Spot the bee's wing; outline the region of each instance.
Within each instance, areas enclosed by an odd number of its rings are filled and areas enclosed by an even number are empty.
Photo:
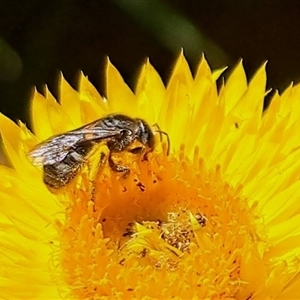
[[[71,131],[64,134],[58,135],[48,139],[45,141],[35,146],[28,154],[32,161],[33,165],[50,165],[61,162],[65,158],[68,153],[78,146],[84,143],[85,145],[90,142],[99,141],[119,135],[123,130],[116,128],[112,129],[102,128],[97,128],[89,129],[81,128],[83,129]]]

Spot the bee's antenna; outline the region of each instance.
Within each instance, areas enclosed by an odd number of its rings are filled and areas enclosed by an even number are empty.
[[[157,131],[160,135],[160,141],[162,141],[162,135],[165,135],[167,139],[167,156],[169,155],[170,151],[170,140],[169,136],[167,132],[161,130],[159,125],[156,123],[152,126],[155,127],[159,130],[156,130],[156,133]]]
[[[167,154],[166,152],[167,156],[168,156],[170,152],[170,139],[168,133],[160,130],[157,130],[158,133],[159,131],[161,138],[162,136],[162,134],[166,136],[167,140]]]

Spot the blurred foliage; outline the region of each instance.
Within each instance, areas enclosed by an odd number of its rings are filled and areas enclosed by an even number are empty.
[[[138,1],[114,0],[114,2],[139,24],[145,28],[145,30],[151,34],[153,38],[157,40],[159,44],[174,53],[178,52],[179,48],[183,48],[187,58],[193,61],[197,61],[202,53],[206,53],[211,64],[216,65],[221,65],[228,60],[227,56],[219,46],[215,44],[212,40],[205,36],[203,32],[198,28],[182,13],[178,12],[169,4],[159,0],[145,1]]]
[[[22,69],[22,65],[21,60],[17,53],[0,37],[0,81],[7,82],[13,82],[17,80],[21,73]]]
[[[203,51],[213,68],[234,64],[243,56],[247,73],[251,75],[268,58],[268,85],[282,90],[293,80],[298,81],[300,76],[300,25],[300,5],[298,1],[262,0],[243,1],[237,0],[203,0],[195,1],[173,0],[143,0],[139,1],[121,0],[26,0],[22,1],[0,0],[0,111],[14,119],[22,119],[28,123],[28,102],[33,86],[43,91],[43,86],[46,82],[52,92],[56,95],[57,74],[61,69],[68,81],[76,88],[79,69],[83,70],[99,90],[104,93],[104,73],[105,59],[107,54],[120,71],[130,86],[134,88],[135,79],[143,62],[148,56],[166,83],[170,73],[172,65],[182,47],[194,71]]]

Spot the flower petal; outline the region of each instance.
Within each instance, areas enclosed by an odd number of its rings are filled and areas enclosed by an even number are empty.
[[[53,227],[51,214],[55,214],[59,209],[58,203],[54,201],[54,197],[48,192],[49,197],[40,197],[45,193],[36,188],[28,189],[24,182],[18,180],[14,170],[3,169],[3,166],[0,170],[1,176],[5,182],[3,186],[1,181],[0,204],[2,208],[0,212],[0,255],[1,297],[5,299],[59,299],[59,293],[57,285],[53,280],[52,275],[60,270],[58,266],[52,267],[54,271],[50,273],[49,254],[53,253],[53,247],[52,240],[56,230]]]
[[[85,124],[89,123],[98,119],[104,115],[108,114],[109,110],[108,109],[108,102],[103,98],[100,95],[93,85],[89,81],[81,72],[79,83],[80,107],[81,107],[82,121]]]
[[[81,115],[80,104],[80,96],[78,92],[74,89],[71,86],[64,78],[62,74],[60,74],[59,87],[59,95],[60,103],[64,112],[67,114],[72,121],[73,128],[76,128],[81,126],[84,125],[82,121]]]
[[[142,68],[141,73],[138,78],[136,89],[136,95],[139,104],[138,108],[139,112],[139,116],[145,114],[145,119],[149,121],[152,124],[157,123],[159,118],[159,114],[164,101],[165,101],[166,94],[164,85],[159,75],[150,63],[148,59]],[[163,127],[162,130],[166,130]]]
[[[220,103],[224,103],[225,107],[225,110],[226,114],[230,112],[231,111],[233,107],[235,107],[238,102],[247,89],[247,80],[245,72],[242,64],[242,60],[241,60],[231,73],[228,79],[228,81],[222,90],[222,92],[220,95]]]
[[[111,111],[125,114],[131,116],[134,111],[135,111],[137,106],[137,102],[131,89],[127,86],[122,77],[115,67],[111,63],[108,59],[107,61],[106,74],[106,90],[109,108]]]
[[[170,136],[173,146],[178,150],[186,135],[188,127],[188,123],[190,116],[192,110],[193,104],[191,97],[191,90],[193,79],[187,62],[182,52],[181,52],[175,66],[168,84],[166,94],[166,98],[162,105],[160,114],[159,119],[159,123]]]

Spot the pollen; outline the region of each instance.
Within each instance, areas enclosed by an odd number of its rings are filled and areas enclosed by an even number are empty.
[[[247,246],[257,243],[255,212],[255,207],[249,208],[246,200],[241,197],[242,186],[232,187],[222,180],[222,172],[218,165],[214,170],[207,170],[204,159],[198,158],[191,162],[185,155],[182,147],[180,157],[168,156],[162,151],[151,154],[148,160],[139,159],[134,161],[126,154],[122,155],[123,162],[129,166],[130,174],[125,177],[107,168],[98,174],[93,184],[82,175],[80,188],[72,189],[74,202],[70,204],[67,214],[67,224],[58,226],[62,240],[62,263],[66,270],[65,275],[73,294],[71,298],[86,299],[95,299],[104,295],[109,298],[140,298],[145,295],[153,299],[178,297],[184,299],[195,297],[202,298],[217,299],[234,297],[241,288],[247,286],[247,282],[243,280],[241,273],[242,256]],[[156,288],[151,290],[151,283],[155,284]]]

